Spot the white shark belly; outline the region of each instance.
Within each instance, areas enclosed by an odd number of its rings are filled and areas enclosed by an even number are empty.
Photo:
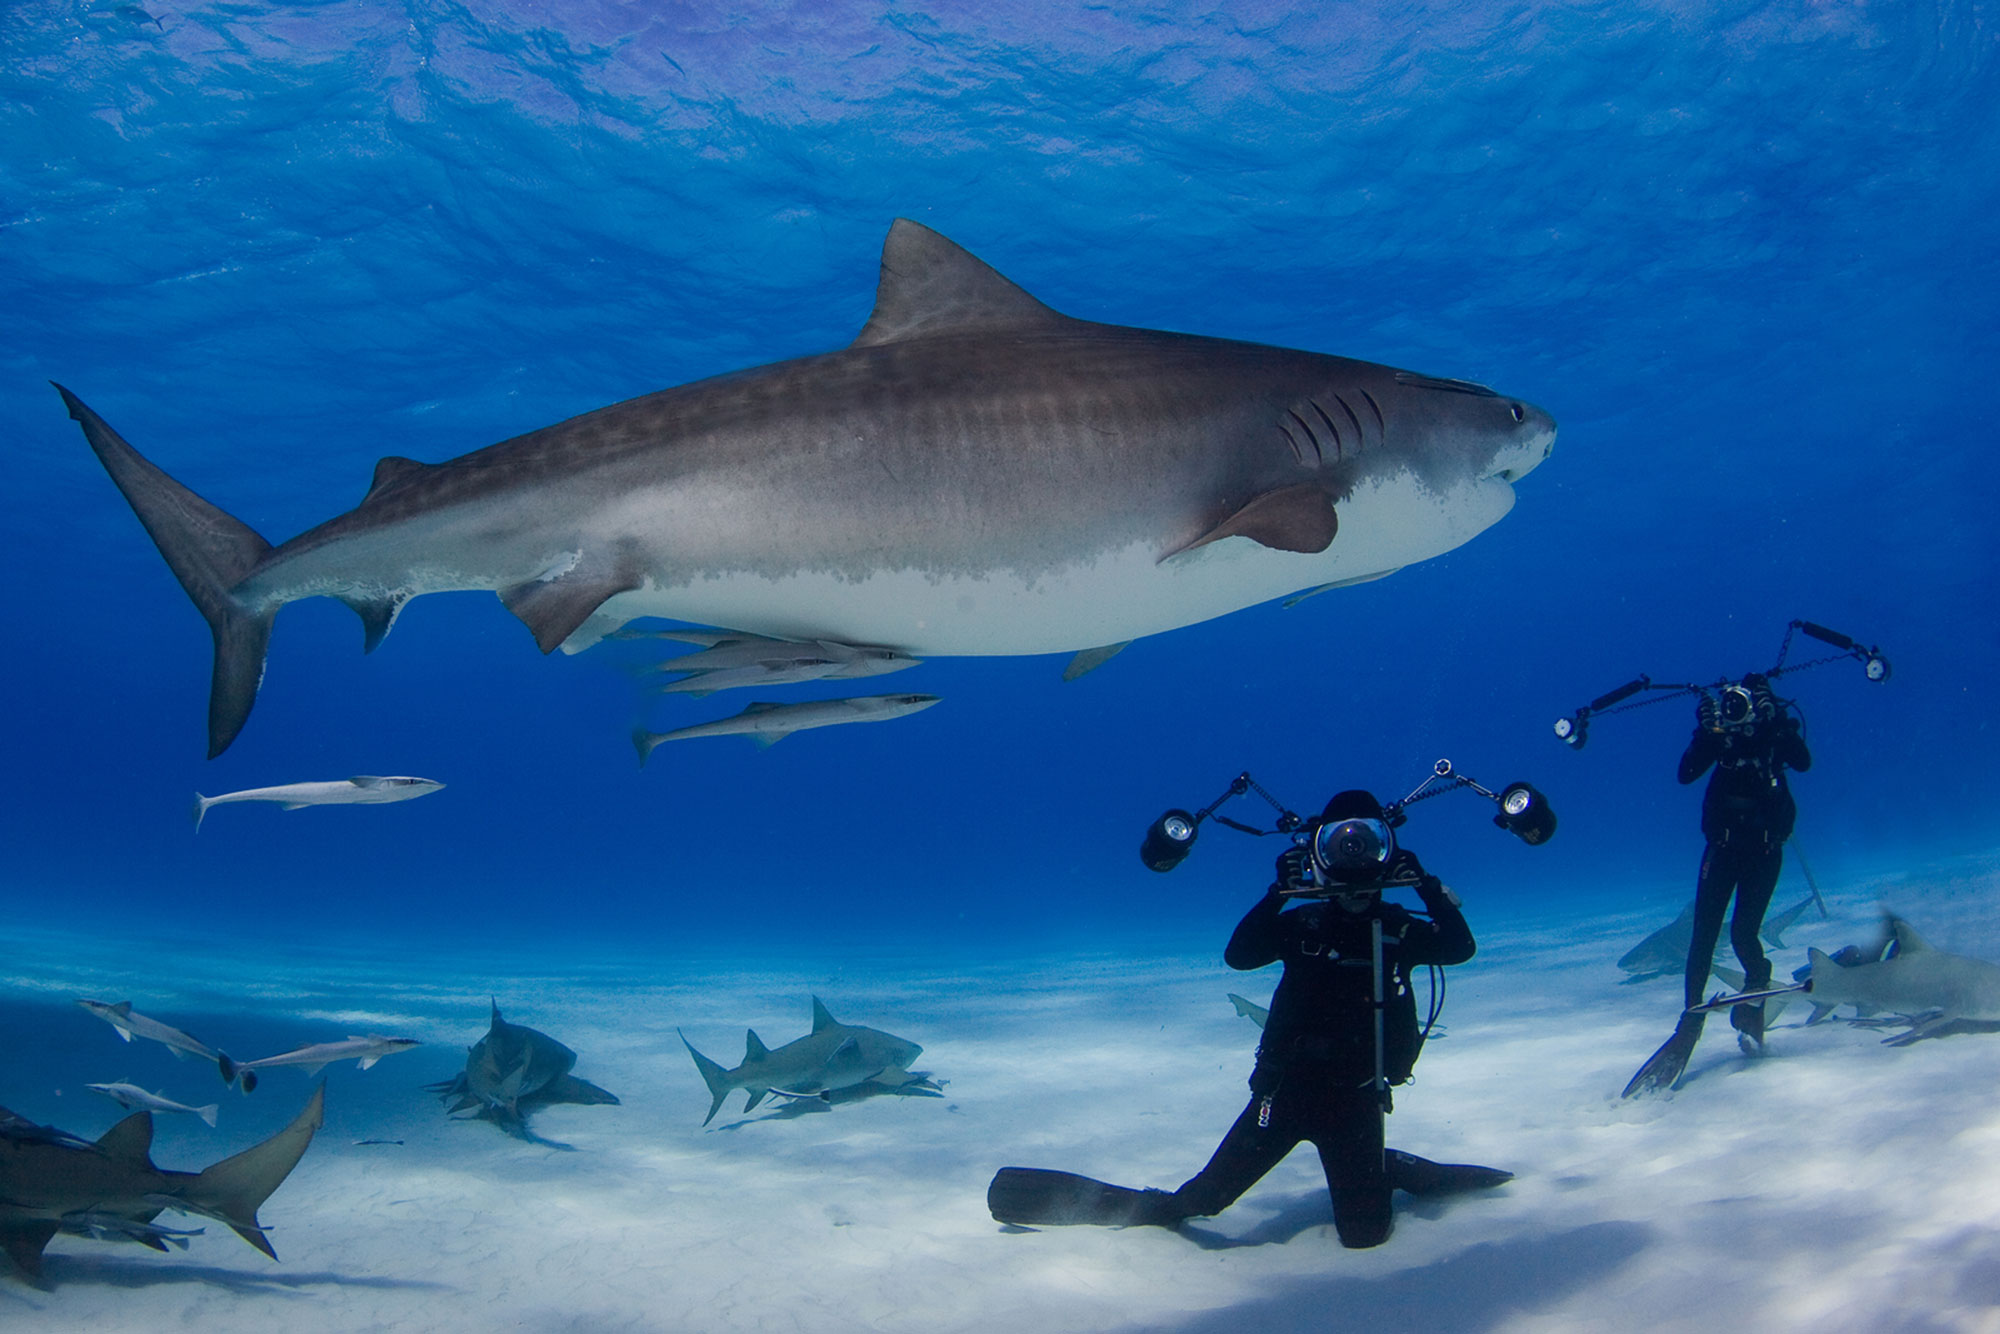
[[[1242,538],[1228,538],[1162,562],[1153,544],[1136,543],[1030,577],[1002,569],[979,575],[938,576],[915,570],[885,571],[858,578],[810,570],[774,578],[739,572],[716,572],[673,581],[655,574],[642,588],[614,596],[562,646],[577,653],[630,619],[661,617],[779,637],[880,645],[921,656],[973,656],[1066,653],[1139,638],[1214,618],[1309,586],[1373,577],[1456,548],[1504,516],[1513,504],[1513,489],[1501,482],[1474,482],[1442,494],[1401,482],[1367,487],[1340,505],[1340,531],[1326,552],[1314,554],[1281,552]]]

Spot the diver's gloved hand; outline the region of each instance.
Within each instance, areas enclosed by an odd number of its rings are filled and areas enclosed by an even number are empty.
[[[1382,879],[1386,882],[1397,884],[1416,884],[1429,876],[1414,852],[1404,848],[1398,848],[1385,864]]]
[[[1697,726],[1708,731],[1718,730],[1718,715],[1716,701],[1711,697],[1705,694],[1699,697],[1696,707]]]
[[[1273,890],[1282,893],[1297,893],[1313,889],[1316,885],[1308,849],[1302,846],[1292,846],[1278,856],[1275,864]]]

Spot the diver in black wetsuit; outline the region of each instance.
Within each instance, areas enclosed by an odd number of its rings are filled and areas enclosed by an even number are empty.
[[[1698,876],[1693,934],[1685,972],[1684,1005],[1690,1009],[1702,1001],[1724,915],[1734,895],[1731,942],[1745,973],[1744,991],[1760,991],[1770,986],[1771,966],[1758,937],[1781,870],[1784,844],[1792,834],[1797,810],[1784,771],[1807,771],[1812,761],[1797,718],[1771,691],[1767,677],[1754,672],[1723,692],[1722,702],[1704,693],[1697,706],[1697,727],[1677,770],[1680,784],[1690,784],[1713,768],[1702,806],[1701,829],[1707,841]],[[1624,1095],[1669,1088],[1678,1080],[1699,1038],[1706,1014],[1684,1012],[1673,1035],[1628,1085]],[[1759,1004],[1733,1006],[1730,1020],[1749,1042],[1763,1042],[1764,1007]]]
[[[1202,1171],[1173,1192],[1131,1190],[1064,1173],[1018,1168],[1002,1169],[988,1193],[993,1216],[1006,1223],[1174,1224],[1225,1209],[1304,1140],[1318,1149],[1333,1201],[1336,1228],[1343,1246],[1378,1246],[1391,1235],[1393,1189],[1432,1195],[1503,1183],[1512,1174],[1483,1167],[1437,1164],[1384,1146],[1383,1117],[1391,1108],[1390,1087],[1408,1080],[1422,1041],[1409,974],[1416,967],[1464,963],[1476,946],[1456,897],[1395,842],[1378,801],[1369,793],[1351,790],[1329,801],[1311,847],[1293,847],[1279,858],[1275,882],[1239,923],[1224,953],[1225,963],[1245,971],[1283,962],[1250,1083],[1252,1098]],[[1413,887],[1429,913],[1428,919],[1381,898],[1386,886]]]

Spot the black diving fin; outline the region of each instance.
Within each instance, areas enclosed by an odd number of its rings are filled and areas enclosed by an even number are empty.
[[[1007,1166],[996,1172],[986,1197],[991,1215],[1001,1223],[1020,1226],[1091,1224],[1111,1226],[1175,1225],[1188,1215],[1174,1207],[1171,1193],[1154,1189],[1136,1190],[1061,1171]]]
[[[1685,1011],[1670,1038],[1645,1063],[1626,1086],[1621,1096],[1627,1099],[1641,1094],[1669,1091],[1677,1084],[1685,1070],[1701,1034],[1706,1015],[1705,1011]]]
[[[1513,1179],[1513,1172],[1478,1165],[1437,1163],[1400,1150],[1388,1149],[1385,1153],[1385,1166],[1391,1186],[1418,1197],[1438,1197],[1474,1190],[1497,1187]]]

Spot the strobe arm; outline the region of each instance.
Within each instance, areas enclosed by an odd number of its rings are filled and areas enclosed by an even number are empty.
[[[1553,726],[1557,737],[1574,749],[1581,749],[1586,742],[1588,718],[1594,713],[1608,709],[1653,685],[1650,678],[1644,674],[1594,699],[1571,715],[1557,720]]]

